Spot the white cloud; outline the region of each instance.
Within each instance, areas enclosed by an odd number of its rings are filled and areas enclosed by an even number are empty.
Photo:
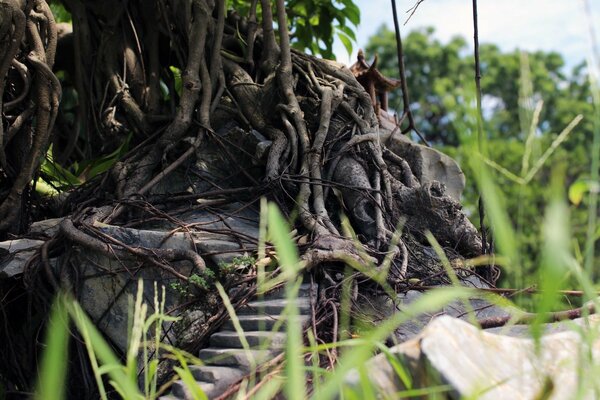
[[[517,48],[532,51],[536,50],[557,51],[563,54],[568,65],[572,66],[588,57],[589,42],[588,23],[583,10],[583,0],[479,0],[479,41],[498,44],[503,50],[511,50]],[[436,28],[436,36],[443,41],[448,41],[452,36],[460,35],[472,41],[473,32],[471,0],[425,0],[407,24],[400,27],[404,32],[424,26],[432,26]],[[393,29],[393,23],[390,0],[356,0],[361,12],[361,24],[357,30],[358,46],[364,46],[382,23]],[[400,23],[404,24],[407,17],[406,10],[412,6],[416,0],[406,1],[397,0]],[[349,58],[341,45],[336,47],[339,61],[348,62],[354,59],[355,55]],[[600,1],[591,0],[594,21],[600,21]]]

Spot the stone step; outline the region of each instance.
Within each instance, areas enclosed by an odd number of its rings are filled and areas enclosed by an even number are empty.
[[[261,300],[251,301],[237,311],[237,315],[247,315],[251,314],[268,315],[280,315],[289,303],[288,299],[271,299],[269,300]],[[311,307],[310,302],[310,298],[300,297],[294,301],[298,308],[301,314],[310,314]]]
[[[182,380],[177,380],[179,381],[175,381],[171,387],[171,395],[180,400],[193,400],[194,398],[192,391]],[[212,383],[200,381],[195,382],[209,398],[213,396],[213,392],[215,387],[216,386]]]
[[[257,295],[256,298],[259,299],[269,300],[270,299],[281,299],[285,298],[285,288],[286,287],[282,286],[265,294]],[[309,297],[311,287],[310,283],[303,283],[300,287],[298,294],[298,297]],[[237,286],[230,289],[228,293],[229,297],[235,297],[236,293],[244,288],[240,286]],[[316,285],[315,288],[316,291]]]
[[[286,294],[285,287],[282,287],[262,295],[255,296],[260,299],[268,300],[277,299],[284,299]],[[310,297],[310,293],[311,285],[310,283],[303,283],[300,287],[298,294],[298,297]],[[315,287],[316,289],[316,284]]]
[[[248,372],[253,364],[251,361],[253,358],[255,366],[270,360],[274,357],[275,352],[270,350],[250,350],[246,351],[242,349],[205,348],[199,351],[199,357],[204,363],[212,365],[233,367],[238,366],[244,372]]]
[[[243,371],[237,368],[221,366],[211,366],[207,365],[201,366],[194,365],[189,367],[190,371],[196,380],[214,383],[222,386],[223,384],[228,385],[239,380],[245,375]]]
[[[285,344],[286,334],[282,332],[258,331],[245,331],[244,335],[250,347],[255,348],[263,347],[271,349],[282,349]],[[219,331],[210,336],[210,344],[212,347],[231,348],[243,348],[242,343],[236,331]]]
[[[271,330],[278,321],[280,317],[278,316],[256,315],[239,315],[238,319],[243,330],[246,331]],[[232,320],[227,320],[221,328],[221,331],[230,331],[235,330]],[[306,315],[300,315],[299,317],[303,325],[308,322],[310,317]],[[285,322],[281,326],[280,330],[284,330]]]

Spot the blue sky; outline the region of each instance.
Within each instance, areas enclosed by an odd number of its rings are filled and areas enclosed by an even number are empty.
[[[478,0],[479,16],[480,42],[496,43],[504,50],[522,49],[531,51],[538,50],[553,50],[562,53],[568,66],[572,66],[587,58],[590,53],[589,27],[588,20],[584,12],[584,0]],[[437,38],[446,43],[453,35],[460,35],[471,41],[473,36],[471,0],[424,0],[413,17],[403,26],[407,16],[406,11],[414,5],[417,0],[397,0],[397,5],[401,27],[404,33],[422,26],[435,26]],[[385,23],[388,27],[393,28],[393,21],[390,0],[355,0],[361,10],[361,23],[357,30],[357,46],[350,58],[342,45],[338,42],[334,47],[338,60],[345,63],[354,62],[357,49],[364,46],[380,25]],[[591,6],[596,33],[600,33],[600,0],[588,0]]]

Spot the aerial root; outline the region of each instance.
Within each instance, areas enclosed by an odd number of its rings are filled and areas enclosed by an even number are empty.
[[[206,266],[204,260],[195,252],[191,250],[150,248],[140,247],[132,247],[102,232],[93,226],[86,224],[82,224],[82,229],[78,229],[70,218],[65,218],[60,225],[60,232],[68,239],[84,247],[100,253],[108,257],[119,259],[125,258],[138,257],[186,282],[192,283],[189,278],[179,272],[169,264],[163,261],[175,261],[186,260],[191,262],[195,269],[201,272],[206,271]],[[97,237],[92,236],[92,232]],[[91,233],[83,232],[85,230]]]

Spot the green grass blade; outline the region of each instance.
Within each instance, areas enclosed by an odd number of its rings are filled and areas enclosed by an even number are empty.
[[[129,340],[126,359],[126,370],[130,380],[136,381],[137,379],[138,357],[141,343],[143,342],[143,337],[145,332],[144,328],[147,312],[147,304],[143,303],[143,294],[144,290],[143,286],[143,282],[140,278],[138,284],[135,305],[133,313],[133,324]]]
[[[572,131],[579,123],[584,117],[580,114],[575,117],[563,130],[554,140],[549,148],[544,153],[536,162],[532,168],[527,174],[524,178],[525,182],[526,183],[530,182],[547,160],[562,143],[566,140],[568,136]]]
[[[139,399],[145,398],[139,391],[137,385],[137,381],[130,380],[126,374],[118,358],[105,340],[81,307],[76,301],[72,300],[68,304],[69,313],[75,324],[83,336],[87,346],[94,351],[90,354],[93,364],[98,359],[103,366],[113,366],[107,373],[116,386],[128,400]]]
[[[46,340],[45,339],[46,346],[42,357],[40,373],[36,391],[34,397],[35,400],[44,400],[51,397],[57,400],[63,399],[65,394],[68,359],[69,327],[69,318],[68,311],[65,305],[65,298],[60,294],[55,300],[50,312],[50,317],[47,325]]]
[[[295,276],[300,270],[299,258],[298,251],[289,236],[290,229],[283,216],[275,204],[270,203],[268,207],[268,235],[270,239],[275,245],[280,264],[286,276]]]
[[[187,366],[182,367],[174,367],[175,372],[176,372],[189,390],[192,396],[193,400],[208,400],[208,398],[204,392],[198,384]]]
[[[308,349],[311,353],[311,357],[312,367],[310,372],[312,372],[312,385],[313,391],[318,392],[320,387],[322,376],[323,371],[320,367],[320,359],[319,352],[317,348],[317,343],[314,334],[312,330],[308,330],[307,335],[308,340],[309,344],[309,349]]]
[[[252,400],[271,400],[277,398],[278,393],[280,393],[286,382],[284,377],[278,375],[271,378],[265,383],[261,385],[260,389],[252,396]],[[246,398],[242,396],[238,398]]]
[[[593,141],[591,149],[590,181],[596,185],[595,190],[590,191],[588,207],[588,223],[586,235],[586,241],[584,254],[585,258],[585,271],[589,277],[594,277],[594,272],[596,233],[598,229],[598,200],[599,192],[596,187],[600,181],[600,89],[597,77],[600,72],[599,68],[588,62],[590,86],[594,108],[593,123],[594,121],[593,136]]]
[[[533,145],[539,122],[540,116],[543,106],[543,101],[541,100],[537,102],[531,121],[528,135],[526,140],[525,145],[524,153],[522,158],[521,177],[525,176],[529,170],[529,166],[531,155],[533,151]]]
[[[286,365],[285,369],[287,381],[284,390],[287,399],[292,400],[301,400],[305,398],[306,391],[305,384],[306,379],[304,371],[305,369],[303,355],[303,332],[297,302],[296,304],[297,294],[302,283],[302,278],[298,277],[295,282],[291,280],[286,286],[286,297],[287,301],[286,312],[287,319],[286,330],[287,333],[285,351]]]
[[[519,248],[516,240],[516,236],[506,209],[504,206],[501,192],[493,181],[490,172],[481,155],[474,150],[473,156],[469,158],[471,170],[473,174],[484,200],[485,209],[494,233],[494,237],[501,255],[507,258],[507,267],[512,266],[518,263],[519,255]]]
[[[554,311],[560,307],[560,296],[558,292],[562,287],[568,274],[567,265],[571,258],[570,251],[570,237],[567,204],[562,200],[559,179],[554,178],[552,200],[546,211],[544,223],[542,228],[543,234],[542,259],[538,273],[538,279],[541,289],[536,306],[536,310],[541,317],[545,313]],[[542,323],[548,322],[537,317],[531,327],[534,339],[539,339],[542,333]]]
[[[286,383],[284,387],[286,398],[290,400],[299,400],[304,399],[306,394],[303,353],[302,326],[300,322],[298,306],[296,301],[302,278],[297,276],[300,271],[300,262],[297,249],[289,236],[290,229],[277,207],[273,204],[269,204],[268,213],[268,222],[269,236],[274,243],[283,273],[286,278],[286,294],[287,304],[285,310],[287,321],[286,330],[287,334],[285,350],[286,360]]]

